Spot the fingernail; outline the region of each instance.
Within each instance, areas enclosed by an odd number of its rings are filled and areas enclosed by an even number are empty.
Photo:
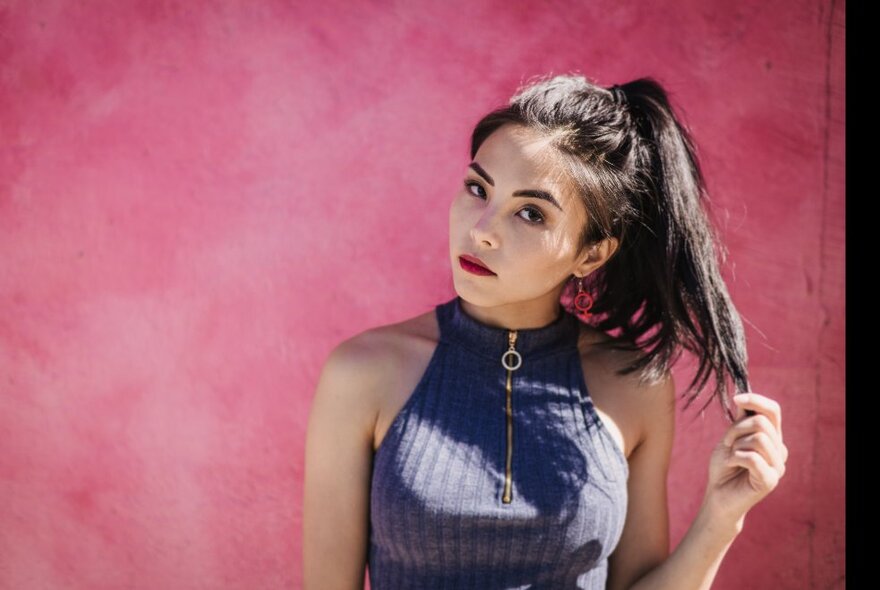
[[[742,393],[738,394],[733,397],[734,402],[738,403],[742,403],[748,400],[748,394]]]

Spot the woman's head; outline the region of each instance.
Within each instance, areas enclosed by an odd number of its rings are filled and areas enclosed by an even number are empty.
[[[670,368],[683,347],[695,353],[701,362],[690,388],[697,387],[690,404],[714,372],[717,393],[729,419],[727,375],[741,391],[747,387],[746,351],[741,321],[727,293],[717,265],[727,254],[709,219],[708,198],[691,137],[675,115],[662,85],[647,77],[610,89],[599,87],[578,74],[540,78],[517,91],[508,104],[487,114],[475,126],[471,140],[471,164],[450,210],[450,246],[456,290],[467,300],[489,307],[545,298],[554,301],[569,299],[580,276],[593,298],[594,327],[617,337],[611,345],[644,353],[626,372],[639,370],[646,381],[658,378]],[[475,276],[458,266],[460,254],[478,256],[497,276]],[[546,198],[514,196],[520,190],[546,191],[555,203]]]
[[[565,172],[552,138],[522,124],[507,123],[498,127],[482,141],[466,171],[463,182],[450,207],[450,253],[454,264],[453,277],[457,291],[469,302],[486,307],[493,307],[544,300],[539,306],[555,314],[565,283],[574,276],[587,276],[615,250],[616,240],[612,238],[586,252],[582,242],[583,228],[587,227],[587,208]],[[465,254],[479,258],[494,274],[487,276],[472,273],[462,267],[458,258]]]

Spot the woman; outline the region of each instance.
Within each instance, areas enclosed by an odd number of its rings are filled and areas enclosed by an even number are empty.
[[[450,248],[455,297],[412,319],[363,332],[339,345],[331,354],[320,377],[308,424],[304,504],[304,581],[306,590],[362,588],[366,564],[372,588],[510,588],[709,589],[725,552],[742,528],[747,511],[777,486],[789,452],[782,441],[780,405],[757,392],[732,398],[738,410],[730,412],[727,377],[742,391],[748,390],[745,344],[741,324],[719,272],[716,250],[723,251],[709,222],[704,184],[690,136],[676,119],[662,86],[648,77],[605,90],[574,74],[536,80],[478,123],[472,135],[471,162],[449,212]],[[687,408],[714,373],[716,396],[731,423],[710,457],[707,487],[696,519],[675,551],[670,554],[666,482],[674,429],[675,386],[669,369],[684,348],[700,359]]]

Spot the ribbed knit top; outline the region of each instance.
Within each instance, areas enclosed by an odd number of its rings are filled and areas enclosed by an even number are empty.
[[[374,456],[371,487],[368,567],[371,590],[422,589],[605,589],[609,556],[621,537],[626,512],[628,465],[626,457],[597,414],[586,387],[578,348],[579,320],[565,311],[545,327],[517,330],[513,348],[520,354],[521,364],[510,354],[504,367],[501,358],[511,347],[511,331],[482,323],[465,312],[458,297],[434,307],[441,335],[423,376],[391,424]],[[511,413],[508,418],[508,375]]]

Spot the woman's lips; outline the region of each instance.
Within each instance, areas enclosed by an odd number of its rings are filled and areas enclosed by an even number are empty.
[[[480,275],[494,275],[496,274],[483,266],[472,257],[465,255],[459,257],[460,265],[463,269],[473,274]]]

